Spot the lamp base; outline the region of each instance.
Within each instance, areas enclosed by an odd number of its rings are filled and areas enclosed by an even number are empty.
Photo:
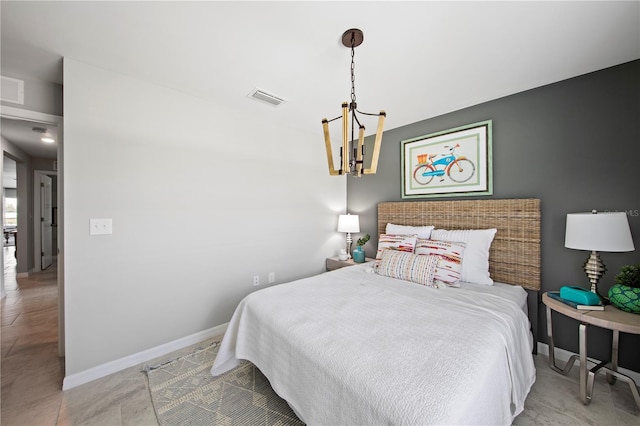
[[[346,240],[346,249],[348,257],[347,259],[351,259],[352,255],[351,254],[351,248],[353,240],[351,234],[352,233],[347,233]]]
[[[603,296],[600,295],[597,290],[597,284],[602,275],[606,272],[606,268],[601,259],[597,251],[592,251],[591,254],[585,262],[584,267],[585,272],[588,277],[591,284],[590,291],[599,295],[603,300]]]

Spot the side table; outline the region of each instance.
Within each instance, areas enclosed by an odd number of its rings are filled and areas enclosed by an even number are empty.
[[[611,384],[615,383],[616,378],[628,383],[638,408],[640,409],[640,397],[635,381],[631,378],[617,371],[619,335],[620,332],[640,334],[640,315],[633,314],[622,311],[611,305],[605,306],[605,311],[588,311],[576,309],[550,297],[545,291],[541,300],[546,305],[547,329],[549,340],[549,365],[555,371],[565,375],[569,373],[575,361],[579,358],[580,362],[580,398],[585,405],[590,403],[592,398],[595,375],[600,369],[606,373],[607,381]],[[553,340],[552,311],[556,312],[574,319],[580,322],[579,329],[579,355],[572,355],[563,368],[557,367],[555,359],[555,348]],[[593,362],[587,359],[587,327],[590,325],[612,330],[613,334],[611,358],[611,362],[603,361],[588,370],[586,362]]]
[[[345,260],[341,260],[337,256],[326,258],[326,270],[329,271],[335,270],[344,267],[357,265],[360,263],[355,263],[352,258]],[[375,260],[376,259],[370,258],[365,258],[365,263]]]

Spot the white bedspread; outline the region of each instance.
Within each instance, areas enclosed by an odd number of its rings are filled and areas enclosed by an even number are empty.
[[[211,371],[215,377],[238,365],[239,359],[249,360],[263,372],[276,392],[287,401],[303,421],[311,425],[434,424],[511,424],[514,417],[522,411],[525,399],[536,378],[532,355],[532,340],[527,317],[517,303],[489,292],[450,288],[435,289],[366,272],[368,265],[358,265],[254,292],[241,301],[232,318]]]

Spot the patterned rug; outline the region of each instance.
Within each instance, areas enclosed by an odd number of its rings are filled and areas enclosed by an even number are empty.
[[[215,378],[211,376],[210,370],[219,348],[219,341],[197,350],[190,354],[155,366],[148,366],[144,369],[147,374],[152,401],[159,423],[164,426],[189,425],[303,425],[290,408],[287,403],[274,392],[265,376],[251,363],[243,361],[240,366],[221,376]]]

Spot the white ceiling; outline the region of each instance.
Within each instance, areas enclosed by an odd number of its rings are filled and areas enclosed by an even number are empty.
[[[58,155],[58,147],[56,143],[45,143],[41,141],[43,134],[51,136],[55,139],[58,130],[56,126],[28,121],[11,119],[2,116],[0,124],[0,133],[8,140],[34,158],[44,158],[55,159]],[[5,188],[16,188],[17,179],[16,172],[16,163],[12,158],[5,157],[2,166],[2,186]],[[34,127],[45,129],[45,133],[32,131]]]
[[[321,119],[339,116],[341,102],[350,99],[350,50],[341,45],[341,34],[354,26],[364,30],[365,42],[355,50],[358,109],[370,112],[387,111],[386,129],[398,127],[476,104],[640,58],[640,1],[566,2],[294,2],[218,2],[214,1],[188,2],[19,2],[1,1],[2,71],[62,84],[61,58],[65,56],[239,109],[248,115],[258,114],[277,122],[321,135]],[[256,87],[288,100],[278,108],[251,100],[246,95]]]
[[[57,126],[33,122],[2,117],[0,123],[0,134],[33,158],[57,159],[57,143],[45,143],[40,140],[45,134],[56,139],[57,131]],[[3,188],[16,188],[16,162],[3,156]],[[34,127],[42,129],[45,129],[45,133],[32,131]]]
[[[1,117],[1,135],[19,147],[32,157],[37,158],[55,159],[57,156],[57,147],[56,143],[45,143],[41,140],[44,135],[50,136],[55,140],[57,137],[57,126]],[[32,130],[35,128],[44,129],[45,133]]]

